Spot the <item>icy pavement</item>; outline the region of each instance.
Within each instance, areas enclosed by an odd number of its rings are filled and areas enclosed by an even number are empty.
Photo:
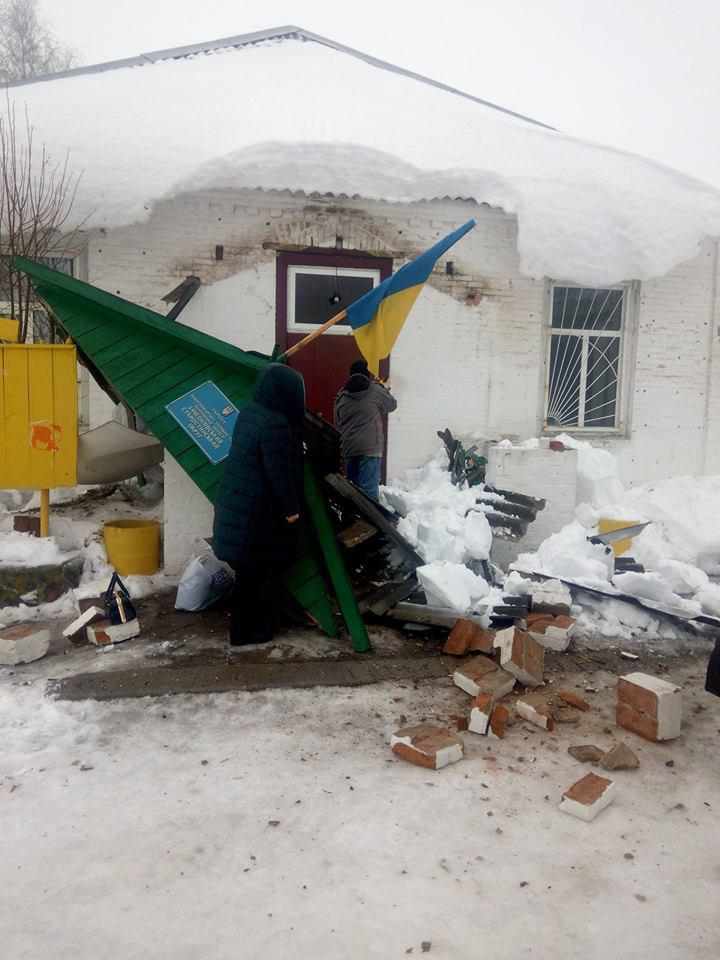
[[[448,681],[370,687],[67,704],[44,698],[44,677],[56,672],[58,657],[0,673],[0,719],[5,747],[0,758],[0,861],[2,952],[7,958],[223,960],[227,958],[387,958],[421,954],[423,942],[437,958],[605,957],[610,938],[623,958],[715,958],[719,952],[717,822],[720,799],[717,757],[720,738],[720,701],[701,692],[704,660],[667,661],[666,677],[682,684],[686,719],[681,739],[659,746],[625,733],[622,737],[640,757],[640,770],[612,774],[618,786],[616,803],[590,825],[565,816],[556,809],[561,792],[590,769],[566,755],[570,743],[611,744],[614,679],[627,665],[609,653],[558,656],[551,685],[576,686],[594,705],[577,726],[564,724],[552,735],[520,723],[500,742],[465,734],[467,759],[436,774],[394,759],[385,740],[399,724],[446,718],[468,708],[468,699]],[[651,673],[658,662],[643,658],[639,668]]]

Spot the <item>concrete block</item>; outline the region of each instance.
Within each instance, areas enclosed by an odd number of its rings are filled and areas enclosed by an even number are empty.
[[[500,664],[506,671],[510,673],[521,683],[526,686],[533,687],[541,685],[544,681],[544,648],[526,632],[515,627],[511,627],[497,633],[495,639],[495,647],[500,651]]]
[[[634,673],[619,678],[617,688],[616,721],[618,725],[652,741],[663,741],[676,738],[680,735],[682,722],[682,700],[680,688],[670,682],[642,673]]]
[[[614,801],[614,782],[593,773],[589,773],[578,781],[563,794],[560,804],[560,810],[587,822],[592,821],[599,813]]]
[[[0,630],[0,665],[12,666],[37,660],[46,655],[50,646],[51,634],[49,626],[41,623],[19,623]]]
[[[394,753],[407,761],[424,768],[437,770],[462,759],[464,752],[464,742],[449,730],[428,724],[419,725],[400,729],[391,738],[391,747]]]
[[[548,731],[554,730],[554,722],[552,714],[552,709],[546,697],[540,694],[527,694],[516,702],[515,706],[518,715],[532,724]]]

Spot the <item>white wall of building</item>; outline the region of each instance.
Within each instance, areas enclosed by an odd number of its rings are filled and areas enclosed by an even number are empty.
[[[204,284],[181,316],[181,321],[244,348],[270,352],[275,342],[275,263],[278,250],[336,246],[338,236],[345,248],[392,256],[396,263],[426,247],[473,215],[479,223],[446,257],[454,262],[454,275],[434,275],[419,298],[392,356],[391,383],[400,405],[390,421],[389,470],[391,475],[423,461],[437,446],[436,430],[443,428],[488,439],[536,436],[542,427],[549,294],[547,277],[523,278],[518,271],[517,221],[501,211],[460,201],[433,201],[411,205],[251,191],[217,191],[178,197],[158,205],[147,223],[90,235],[87,264],[89,282],[163,313],[168,311],[161,298],[188,274],[199,275]],[[708,241],[695,259],[640,287],[627,357],[630,418],[626,435],[594,435],[592,439],[618,454],[623,482],[635,484],[676,474],[720,471],[720,344],[717,245]],[[166,529],[166,553],[174,564],[193,537],[209,535],[207,501],[191,484],[181,494],[183,525],[194,525],[179,536]],[[180,489],[179,468],[170,461],[167,468],[169,524],[172,520],[173,488]],[[216,245],[224,246],[223,260],[215,259]]]

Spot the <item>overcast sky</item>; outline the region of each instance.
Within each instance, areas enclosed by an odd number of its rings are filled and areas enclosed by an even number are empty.
[[[551,124],[563,131],[641,153],[720,185],[720,2],[716,0],[589,0],[368,0],[353,4],[331,0],[295,0],[208,0],[40,0],[40,9],[60,40],[75,47],[82,63],[90,63],[292,23],[445,82]]]

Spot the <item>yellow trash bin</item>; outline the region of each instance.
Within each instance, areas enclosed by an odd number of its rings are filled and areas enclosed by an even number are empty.
[[[638,523],[640,521],[634,520],[622,520],[613,518],[601,517],[598,522],[598,534],[609,533]],[[621,556],[629,550],[632,544],[632,537],[614,542],[611,546],[615,556]]]
[[[120,575],[152,575],[160,568],[160,524],[157,520],[122,519],[107,522],[104,526],[104,538],[108,560]]]

